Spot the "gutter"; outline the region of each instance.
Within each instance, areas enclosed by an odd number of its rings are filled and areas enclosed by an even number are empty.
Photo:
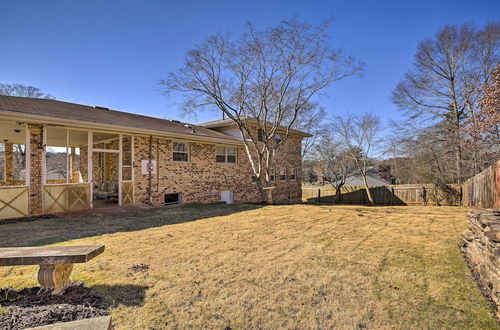
[[[179,139],[198,142],[221,144],[239,146],[244,146],[243,142],[238,140],[218,138],[177,133],[154,130],[142,129],[133,127],[117,125],[106,124],[95,122],[67,119],[58,117],[37,115],[7,110],[0,110],[0,120],[7,120],[17,122],[24,121],[22,122],[51,125],[69,126],[77,128],[83,128],[91,130],[104,130],[118,133],[122,133],[126,132],[130,134],[137,134],[147,136],[153,135],[168,138]]]

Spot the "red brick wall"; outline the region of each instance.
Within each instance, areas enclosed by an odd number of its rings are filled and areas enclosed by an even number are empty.
[[[158,174],[152,174],[152,201],[155,206],[163,203],[165,193],[181,193],[183,202],[209,203],[220,201],[220,192],[226,190],[233,191],[234,203],[251,202],[260,202],[260,195],[256,185],[252,181],[252,170],[243,146],[237,149],[237,164],[215,163],[216,146],[211,144],[190,143],[190,159],[189,163],[172,162],[173,140],[153,138],[152,143],[152,160],[157,160],[157,166]],[[290,137],[280,148],[276,157],[276,178],[273,201],[277,203],[301,202],[301,177],[300,138]],[[134,161],[135,173],[135,203],[148,203],[149,176],[141,173],[141,160],[148,160],[149,148],[149,137],[135,137]],[[278,174],[281,167],[287,168],[287,180],[283,182],[279,181]],[[297,176],[296,181],[290,181],[290,173],[292,168],[296,169]]]
[[[30,155],[29,164],[30,175],[29,198],[29,211],[30,215],[39,215],[43,213],[43,206],[44,202],[43,197],[42,168],[43,162],[43,134],[42,136],[43,129],[41,125],[29,124],[28,127],[30,135]]]

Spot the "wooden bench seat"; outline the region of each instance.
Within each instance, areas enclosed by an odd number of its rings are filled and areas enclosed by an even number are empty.
[[[104,252],[105,245],[86,245],[84,246],[59,246],[37,247],[20,247],[0,248],[0,266],[39,265],[38,280],[41,285],[42,289],[51,289],[54,294],[60,293],[66,287],[70,284],[70,277],[74,263],[84,263]]]

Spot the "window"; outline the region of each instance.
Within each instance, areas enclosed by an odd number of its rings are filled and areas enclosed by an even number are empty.
[[[280,181],[286,181],[286,169],[284,168],[280,170]]]
[[[270,181],[273,182],[275,181],[275,170],[274,168],[270,170]]]
[[[168,205],[169,204],[178,204],[181,202],[181,198],[180,193],[172,193],[168,194],[165,194],[164,199],[164,204]]]
[[[221,163],[236,163],[236,157],[237,151],[236,153],[236,148],[228,147],[216,147],[216,162]]]
[[[275,140],[276,144],[280,144],[282,141],[282,135],[278,133],[276,133],[275,136]]]
[[[188,143],[182,142],[174,142],[173,145],[173,161],[178,162],[188,162],[189,160],[189,147]]]
[[[262,129],[258,129],[258,140],[259,142],[263,142],[264,140],[264,131]]]
[[[296,181],[296,169],[291,169],[290,178],[291,181]]]
[[[255,174],[252,174],[252,183],[257,183],[257,178]]]

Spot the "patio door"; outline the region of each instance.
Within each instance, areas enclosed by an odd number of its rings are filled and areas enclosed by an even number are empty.
[[[93,176],[93,186],[103,186],[103,197],[109,192],[117,201],[119,205],[129,204],[134,202],[133,165],[133,145],[134,143],[132,135],[115,133],[99,132],[92,132],[92,168],[88,170],[95,172],[97,176]],[[116,193],[110,191],[110,185],[114,187],[116,185]],[[94,196],[99,197],[99,193],[94,193]],[[93,170],[97,167],[97,171]]]

